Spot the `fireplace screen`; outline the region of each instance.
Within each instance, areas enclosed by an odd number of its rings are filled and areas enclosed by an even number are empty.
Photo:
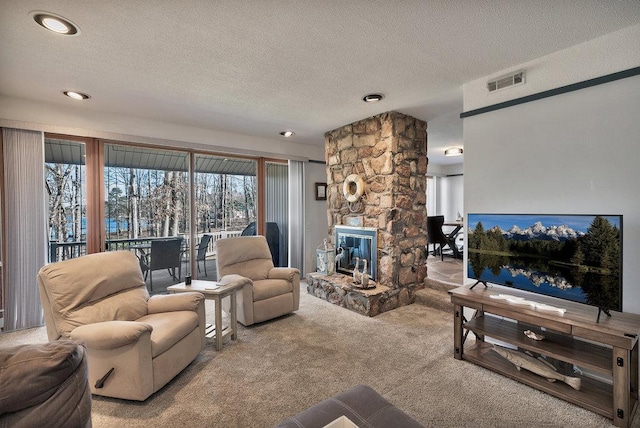
[[[344,226],[335,226],[336,256],[336,272],[347,275],[351,275],[356,267],[356,259],[358,259],[358,264],[357,268],[361,273],[364,266],[364,260],[367,260],[367,271],[371,280],[376,281],[377,265],[377,241],[376,243],[377,230],[373,228],[354,227]]]

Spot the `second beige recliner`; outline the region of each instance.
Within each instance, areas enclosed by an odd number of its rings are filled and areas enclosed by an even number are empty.
[[[238,275],[251,279],[251,283],[244,286],[238,294],[237,303],[237,316],[240,323],[246,326],[272,319],[298,310],[300,294],[300,271],[294,268],[274,267],[270,250],[266,240],[264,236],[245,236],[232,238],[220,239],[216,242],[216,263],[219,282],[224,282],[227,275]]]

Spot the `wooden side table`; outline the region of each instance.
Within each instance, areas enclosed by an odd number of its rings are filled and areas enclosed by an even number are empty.
[[[224,338],[230,334],[232,340],[237,340],[237,320],[236,291],[251,280],[247,279],[244,281],[240,280],[222,284],[213,281],[195,280],[188,286],[184,282],[167,287],[167,291],[171,293],[190,292],[194,291],[202,293],[206,299],[211,299],[215,301],[215,325],[207,325],[206,332],[206,337],[210,338],[215,337],[215,347],[217,351],[221,351]],[[222,314],[221,301],[229,295],[231,301],[230,309],[231,321],[230,326],[222,327]]]

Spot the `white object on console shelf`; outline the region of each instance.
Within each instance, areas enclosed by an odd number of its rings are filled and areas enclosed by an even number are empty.
[[[490,299],[504,300],[508,302],[513,304],[524,305],[528,305],[536,309],[547,311],[554,311],[558,312],[563,316],[567,309],[556,307],[542,303],[527,300],[522,297],[519,297],[506,294],[499,294],[497,295],[490,295]]]

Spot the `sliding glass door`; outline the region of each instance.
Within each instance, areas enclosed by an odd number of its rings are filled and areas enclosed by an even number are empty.
[[[215,261],[215,241],[224,237],[264,234],[270,243],[275,265],[287,266],[289,222],[287,209],[289,185],[286,163],[271,159],[204,153],[185,148],[173,149],[137,145],[82,137],[3,128],[0,141],[4,193],[0,242],[0,327],[9,330],[41,324],[42,312],[32,280],[43,265],[101,251],[118,250],[130,251],[137,256],[151,292],[165,292],[166,286],[183,280],[187,272],[200,279],[216,280]],[[173,261],[163,264],[154,264],[154,246],[156,255],[171,252]]]
[[[288,262],[288,164],[276,160],[236,157],[183,150],[136,146],[123,143],[54,135],[47,135],[45,139],[45,164],[49,219],[49,261],[54,262],[98,251],[127,250],[137,254],[150,291],[161,291],[168,285],[183,281],[188,272],[195,278],[216,280],[215,259],[215,243],[218,239],[243,235],[265,234],[276,266],[286,266]],[[179,250],[164,242],[180,240]],[[158,251],[171,252],[171,256],[163,257]],[[158,263],[163,258],[171,258],[170,262]],[[164,244],[173,248],[157,249]],[[156,252],[155,263],[152,252],[155,247]]]
[[[138,256],[143,273],[151,292],[182,281],[188,270],[184,265],[189,251],[190,241],[189,174],[188,170],[189,154],[185,152],[104,143],[105,245],[107,250],[131,250]]]
[[[217,276],[215,268],[215,243],[218,239],[246,235],[256,235],[256,227],[258,207],[257,200],[257,164],[256,160],[204,154],[195,154],[194,192],[195,216],[195,235],[196,239],[194,255],[196,262],[194,275],[202,279],[215,280]]]
[[[45,183],[48,200],[48,238],[49,242],[48,261],[52,262],[80,256],[86,254],[86,236],[87,232],[86,211],[86,191],[85,144],[79,141],[51,138],[45,138]]]

